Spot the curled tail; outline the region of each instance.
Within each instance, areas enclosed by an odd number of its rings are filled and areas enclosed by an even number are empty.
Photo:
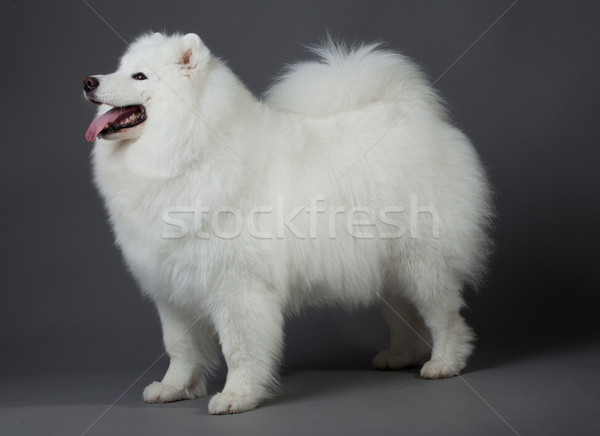
[[[310,52],[315,55],[317,59],[290,65],[265,95],[265,100],[270,104],[283,110],[316,116],[331,115],[342,112],[357,110],[369,104],[380,102],[403,103],[410,105],[426,105],[429,109],[444,114],[443,104],[417,65],[403,55],[380,48],[380,44],[365,44],[351,48],[327,38],[322,44],[310,48]]]

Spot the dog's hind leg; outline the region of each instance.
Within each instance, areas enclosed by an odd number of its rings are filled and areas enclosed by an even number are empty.
[[[431,352],[431,338],[422,318],[412,303],[398,292],[386,292],[381,298],[380,307],[385,320],[390,329],[390,344],[389,349],[380,352],[373,358],[373,366],[377,369],[383,370],[390,369],[401,369],[407,367],[420,366],[427,360]]]
[[[432,350],[430,360],[423,365],[420,376],[430,379],[444,378],[458,375],[466,365],[467,360],[473,349],[474,334],[459,312],[464,303],[461,294],[463,284],[458,273],[451,270],[443,260],[437,259],[429,252],[429,256],[420,258],[414,256],[403,266],[403,276],[407,298],[414,304],[430,332],[432,340]]]

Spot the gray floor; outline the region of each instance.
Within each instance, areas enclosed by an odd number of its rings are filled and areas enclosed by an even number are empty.
[[[71,376],[35,376],[3,378],[0,399],[0,434],[5,435],[82,435],[151,435],[224,434],[229,435],[374,434],[549,435],[600,435],[598,420],[600,409],[600,346],[583,345],[569,349],[535,352],[494,350],[476,354],[464,376],[438,381],[427,381],[419,378],[416,370],[389,372],[362,370],[319,370],[306,368],[285,371],[280,394],[255,411],[233,416],[210,416],[207,412],[207,399],[159,405],[145,405],[140,398],[144,385],[159,377],[166,362],[162,361],[138,379],[145,367],[117,374],[112,373]],[[215,392],[220,388],[216,380],[210,391]]]

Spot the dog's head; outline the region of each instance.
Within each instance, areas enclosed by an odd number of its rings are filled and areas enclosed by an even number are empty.
[[[139,37],[130,47],[121,60],[118,70],[112,74],[88,76],[84,80],[84,95],[88,101],[101,106],[97,116],[90,125],[86,133],[86,140],[93,141],[98,137],[107,140],[135,140],[141,137],[148,124],[152,122],[153,117],[164,119],[165,113],[160,113],[173,110],[167,106],[153,107],[155,100],[165,101],[182,100],[195,75],[202,71],[211,54],[196,34],[168,36],[158,33]]]

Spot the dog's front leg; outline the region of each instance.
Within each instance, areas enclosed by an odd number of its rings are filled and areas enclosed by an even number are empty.
[[[212,398],[209,404],[209,413],[214,414],[226,414],[243,412],[253,409],[269,395],[269,390],[275,383],[276,372],[282,349],[283,319],[281,308],[281,297],[277,292],[260,283],[249,281],[244,281],[228,291],[215,306],[214,317],[214,324],[217,330],[228,369],[227,379],[223,391]]]
[[[183,308],[174,306],[166,301],[158,301],[156,302],[162,325],[165,348],[170,358],[170,366],[161,382],[155,381],[144,390],[143,396],[145,401],[152,403],[156,402],[161,403],[202,397],[207,395],[205,373],[216,366],[218,359],[218,351],[216,340],[213,336],[213,331],[201,317],[187,315]]]

